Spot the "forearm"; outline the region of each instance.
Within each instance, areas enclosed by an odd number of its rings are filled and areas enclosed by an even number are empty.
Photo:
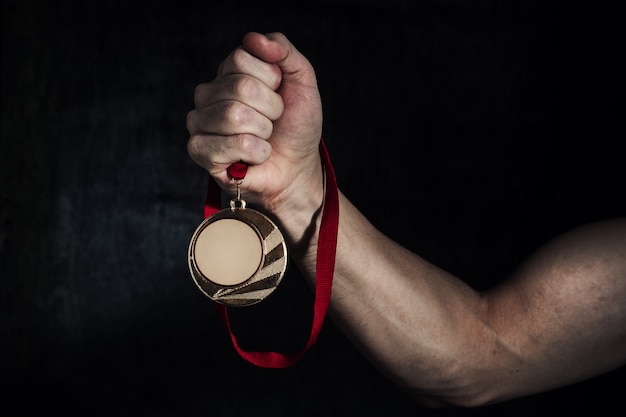
[[[379,233],[343,198],[338,251],[338,263],[334,282],[332,316],[346,333],[381,370],[419,399],[434,405],[446,404],[472,406],[501,401],[552,389],[593,377],[620,366],[626,362],[626,329],[623,325],[626,317],[626,221],[618,219],[585,226],[557,238],[542,247],[501,285],[483,294],[478,294],[461,281],[402,248]]]
[[[626,282],[625,249],[626,225],[623,221],[573,233],[543,248],[501,286],[481,295],[458,279],[405,249],[382,234],[340,193],[340,216],[330,316],[359,349],[387,376],[425,404],[475,406],[530,394],[562,386],[609,370],[624,362],[626,334],[619,326],[626,318]],[[321,212],[312,207],[303,218],[310,217],[310,225],[308,251],[300,251],[295,261],[313,286],[315,278],[315,252]],[[601,354],[595,354],[599,346],[605,347]]]
[[[486,374],[493,371],[487,368],[487,352],[495,349],[503,356],[510,356],[484,322],[486,306],[481,296],[461,281],[404,248],[378,231],[346,198],[342,198],[337,260],[330,316],[370,360],[386,375],[418,399],[433,405],[451,404],[466,405],[478,400],[484,387],[479,382],[489,380]]]
[[[479,385],[464,382],[483,378],[485,358],[481,356],[488,351],[488,345],[496,346],[497,341],[483,322],[484,304],[481,296],[459,280],[408,251],[382,234],[340,193],[340,213],[336,260],[330,316],[363,353],[387,376],[416,396],[441,396],[443,402],[464,402],[464,396],[476,396],[467,390],[480,389]],[[313,286],[315,278],[315,253],[317,232],[311,235],[311,250],[301,254],[295,261]],[[313,217],[318,231],[320,221],[319,209]]]

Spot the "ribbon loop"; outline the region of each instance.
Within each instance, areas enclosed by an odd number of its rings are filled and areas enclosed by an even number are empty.
[[[243,162],[236,162],[231,165],[227,168],[227,172],[229,176],[233,179],[237,181],[242,181],[245,177],[247,173],[248,165]]]
[[[285,368],[293,365],[299,361],[310,347],[314,345],[322,328],[330,303],[335,262],[339,216],[339,206],[338,189],[335,175],[323,138],[320,142],[320,152],[326,173],[326,191],[318,240],[318,245],[316,263],[316,280],[313,321],[309,338],[304,348],[298,352],[290,353],[246,351],[241,348],[230,326],[227,307],[216,303],[216,308],[220,318],[229,331],[234,348],[242,358],[259,367],[272,368]],[[220,210],[220,191],[214,181],[210,180],[204,211],[205,218]],[[238,162],[228,167],[228,173],[234,180],[241,181],[246,176],[248,165],[242,162]]]

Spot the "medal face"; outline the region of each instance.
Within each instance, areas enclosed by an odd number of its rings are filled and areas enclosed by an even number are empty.
[[[287,266],[287,252],[284,237],[276,225],[267,217],[254,209],[244,208],[236,208],[231,205],[231,209],[224,209],[205,219],[198,227],[193,235],[189,246],[188,261],[190,272],[197,286],[206,296],[219,303],[229,306],[245,306],[254,304],[264,299],[275,290],[283,277]]]

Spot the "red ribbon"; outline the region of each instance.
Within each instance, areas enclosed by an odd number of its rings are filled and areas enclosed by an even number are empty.
[[[237,181],[240,181],[244,179],[247,172],[248,165],[246,163],[240,162],[236,162],[228,167],[227,170],[228,175],[233,179]]]
[[[227,307],[216,303],[217,312],[230,333],[231,340],[235,349],[242,358],[257,366],[267,368],[285,368],[293,365],[301,359],[309,348],[314,345],[321,330],[330,304],[333,275],[334,271],[339,217],[339,200],[336,179],[325,144],[321,139],[320,146],[320,152],[326,173],[326,191],[318,240],[318,246],[316,264],[316,282],[313,321],[309,338],[304,348],[298,352],[290,353],[247,351],[241,348],[230,326]],[[204,217],[207,218],[221,209],[220,189],[214,181],[210,178],[208,191],[204,207]],[[236,180],[240,180],[245,177],[247,165],[243,163],[237,163],[229,166],[229,175]]]

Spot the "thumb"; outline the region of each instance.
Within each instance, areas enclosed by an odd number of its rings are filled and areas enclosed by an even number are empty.
[[[283,33],[276,32],[263,35],[255,32],[250,32],[245,35],[243,39],[243,46],[246,51],[260,59],[268,63],[277,65],[280,69],[284,78],[294,78],[304,85],[312,86],[316,86],[316,78],[312,67],[308,59],[299,52],[287,38]]]

